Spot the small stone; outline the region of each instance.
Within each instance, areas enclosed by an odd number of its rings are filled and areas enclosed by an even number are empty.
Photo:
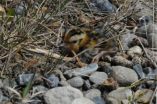
[[[132,96],[132,91],[130,89],[123,87],[119,87],[118,89],[111,91],[108,95],[109,98],[113,98],[117,100],[121,101],[125,99],[129,99],[132,98],[133,94]]]
[[[89,80],[85,80],[84,83],[83,87],[85,90],[89,90],[91,87],[90,81]]]
[[[89,99],[82,97],[83,98],[78,98],[73,101],[72,104],[96,104],[94,102]]]
[[[17,78],[17,83],[20,85],[27,85],[29,81],[33,78],[34,74],[20,74]]]
[[[1,102],[9,101],[9,98],[5,96],[4,95],[1,89],[0,91],[0,104],[4,104]]]
[[[77,68],[70,70],[64,72],[64,75],[70,78],[73,76],[85,76],[94,72],[98,69],[98,64],[94,63],[93,63],[91,64],[90,64],[87,66],[81,68]]]
[[[142,66],[139,64],[137,64],[133,66],[133,68],[136,72],[141,80],[142,77],[143,78],[145,78],[145,74],[144,74]]]
[[[142,49],[138,46],[133,46],[135,47],[131,47],[128,51],[127,54],[132,57],[136,55],[142,55]]]
[[[61,80],[59,83],[59,85],[64,86],[68,86],[70,84],[65,80]]]
[[[96,96],[98,97],[94,97],[93,99],[90,99],[96,104],[106,104],[104,100],[101,96]]]
[[[138,81],[138,76],[134,70],[132,69],[121,66],[112,66],[112,77],[116,80],[117,80],[118,83],[122,85],[129,85],[134,82],[137,81]]]
[[[105,102],[103,98],[101,96],[101,92],[97,89],[91,89],[87,91],[84,93],[84,95],[85,97],[90,99],[94,102],[96,103],[94,104],[105,104]]]
[[[104,72],[94,72],[94,73],[90,75],[89,80],[95,84],[99,84],[98,85],[103,83],[108,77],[106,73]]]
[[[27,7],[25,2],[21,1],[19,5],[16,5],[15,11],[16,15],[25,15],[27,10]]]
[[[122,46],[124,50],[128,50],[131,45],[134,38],[137,38],[137,36],[133,34],[130,33],[130,31],[127,31],[126,34],[122,35],[122,40],[121,38],[122,43],[121,41],[122,45]]]
[[[41,92],[46,92],[48,89],[46,87],[39,85],[33,87],[33,91],[34,93]]]
[[[100,90],[96,89],[91,89],[87,91],[84,93],[84,96],[90,99],[94,98],[96,96],[101,96],[101,94]]]
[[[84,96],[83,95],[81,91],[77,89],[70,86],[65,86],[63,87],[58,87],[48,90],[44,95],[44,99],[46,103],[47,104],[71,104],[76,98],[80,98]]]
[[[115,12],[117,8],[116,7],[115,5],[111,4],[112,3],[108,0],[92,0],[94,4],[99,10],[107,12]]]
[[[54,88],[52,87],[57,87],[59,83],[59,78],[55,75],[53,74],[47,77],[48,81],[46,81],[46,83],[49,87]]]
[[[128,67],[131,67],[133,64],[131,61],[121,56],[114,56],[112,59],[112,63],[114,63],[114,64]]]
[[[17,86],[17,81],[16,83],[15,79],[9,79],[11,78],[7,79],[9,78],[5,78],[2,82],[3,86],[3,87],[8,86],[13,88]],[[2,86],[2,85],[0,85],[1,88]]]
[[[153,91],[148,89],[140,89],[142,90],[137,90],[135,93],[135,100],[139,103],[145,104],[149,103],[150,100],[153,94]]]
[[[121,101],[122,103],[123,104],[129,104],[129,101],[126,99],[125,99]]]
[[[84,82],[84,81],[81,77],[77,76],[79,77],[75,77],[71,79],[70,78],[67,82],[73,87],[77,87],[75,88],[81,87],[82,87],[82,86]]]
[[[120,104],[120,103],[117,99],[110,97],[108,98],[107,99],[107,104]]]
[[[100,62],[102,63],[99,63],[100,67],[101,68],[103,72],[107,73],[108,76],[111,72],[111,63],[104,62]]]
[[[0,78],[0,88],[2,88],[4,86],[2,80]]]

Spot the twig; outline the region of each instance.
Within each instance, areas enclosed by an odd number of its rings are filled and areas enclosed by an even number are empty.
[[[54,53],[49,50],[42,49],[38,48],[24,48],[24,50],[36,53],[41,54],[48,56],[50,56],[54,58],[59,59],[62,57],[63,57],[63,60],[66,61],[70,61],[74,58],[69,57],[65,57],[58,54]]]

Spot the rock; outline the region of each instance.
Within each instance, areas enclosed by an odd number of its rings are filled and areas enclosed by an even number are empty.
[[[85,90],[89,90],[91,87],[90,81],[89,80],[85,80],[84,83],[83,87]]]
[[[24,86],[22,85],[27,85],[30,80],[32,80],[32,79],[34,75],[35,74],[20,74],[17,78],[17,82],[18,84]]]
[[[55,75],[53,74],[47,77],[48,81],[46,81],[46,85],[50,87],[50,88],[57,87],[59,83],[60,82],[58,77]]]
[[[134,46],[132,47],[128,50],[127,54],[132,57],[136,55],[142,55],[142,49],[138,46]]]
[[[112,59],[112,63],[116,64],[114,65],[119,65],[129,67],[131,67],[133,64],[131,61],[121,56],[114,56]]]
[[[126,99],[125,99],[121,101],[122,103],[123,104],[129,104],[130,102]]]
[[[1,79],[0,80],[0,87],[1,89],[4,85]]]
[[[90,75],[89,80],[95,84],[97,84],[98,85],[103,83],[108,77],[106,73],[104,72],[94,72],[94,73]]]
[[[0,90],[0,104],[3,104],[2,102],[5,102],[11,100],[8,97],[4,96],[4,94],[3,94],[2,90]],[[4,104],[5,104],[5,103]]]
[[[121,101],[125,99],[129,99],[132,98],[133,94],[132,96],[132,91],[129,89],[124,87],[120,87],[117,89],[112,91],[108,94],[107,98],[113,98],[121,102]]]
[[[112,63],[102,62],[100,64],[99,62],[100,68],[101,68],[103,72],[107,73],[108,76],[111,72],[111,67],[112,69],[111,64]]]
[[[87,91],[84,93],[84,96],[90,99],[94,98],[96,96],[101,96],[101,94],[100,90],[96,89],[91,89]]]
[[[107,100],[107,104],[120,104],[120,102],[118,100],[111,97],[108,97]]]
[[[145,104],[149,103],[150,100],[153,94],[153,91],[148,89],[140,89],[142,90],[137,90],[135,93],[135,100],[139,103]]]
[[[76,68],[72,70],[65,71],[64,74],[65,76],[66,74],[66,76],[71,78],[73,76],[84,76],[85,74],[85,76],[94,72],[98,69],[98,64],[94,63],[90,64],[87,66],[80,68]]]
[[[16,5],[15,11],[16,15],[26,15],[27,10],[27,6],[26,3],[27,2],[21,1],[19,5]]]
[[[96,6],[99,10],[107,12],[115,12],[117,8],[116,7],[115,5],[111,4],[112,3],[108,0],[92,0],[94,6]]]
[[[96,96],[98,97],[93,97],[95,98],[91,99],[95,104],[106,104],[106,103],[102,97],[100,96]]]
[[[105,102],[103,98],[101,96],[101,92],[97,89],[91,89],[87,91],[84,93],[84,95],[85,97],[90,99],[94,102],[96,103],[94,104],[105,104]]]
[[[17,84],[15,80],[16,79],[10,79],[6,78],[2,81],[2,85],[1,83],[0,86],[1,88],[3,83],[3,87],[7,86],[8,88],[8,86],[13,88],[17,86]]]
[[[129,68],[128,68],[121,66],[112,66],[112,77],[116,80],[117,80],[118,83],[122,85],[129,85],[134,82],[138,80],[138,76],[135,71]]]
[[[66,86],[64,87],[58,87],[48,90],[44,95],[44,99],[46,103],[47,104],[71,104],[76,98],[80,98],[84,96],[83,95],[81,91],[77,89],[70,86]]]
[[[142,66],[139,64],[137,64],[133,66],[133,68],[136,72],[141,80],[142,77],[143,78],[145,78],[145,74],[144,74]]]
[[[59,85],[64,86],[68,86],[70,84],[65,80],[61,80],[59,83]]]
[[[131,31],[127,31],[126,34],[122,35],[121,39],[122,43],[121,41],[122,45],[122,46],[124,50],[128,50],[131,45],[134,38],[137,38],[137,36],[131,33],[129,32]]]
[[[49,90],[45,87],[40,85],[39,85],[35,86],[33,86],[33,93],[41,92],[45,92]]]
[[[83,85],[84,81],[81,77],[77,76],[79,77],[75,77],[71,79],[70,78],[67,82],[73,87],[77,87],[76,88],[84,86]]]
[[[94,102],[89,99],[82,97],[83,98],[78,98],[73,101],[72,104],[96,104]]]

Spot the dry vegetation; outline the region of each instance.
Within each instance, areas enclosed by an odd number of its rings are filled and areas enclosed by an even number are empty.
[[[16,78],[19,74],[24,73],[38,73],[42,75],[48,74],[52,73],[55,69],[59,69],[63,70],[70,69],[86,65],[92,62],[92,60],[99,63],[99,59],[102,61],[106,60],[110,63],[110,59],[106,58],[105,59],[101,58],[102,55],[99,56],[100,51],[105,51],[105,53],[110,55],[115,54],[119,54],[123,56],[125,50],[123,44],[121,40],[121,36],[125,34],[127,29],[130,30],[137,26],[138,12],[135,8],[135,4],[139,1],[133,0],[132,1],[126,0],[124,3],[123,0],[114,0],[113,2],[118,8],[117,12],[111,13],[103,12],[96,9],[90,7],[90,0],[25,0],[25,3],[20,4],[20,0],[2,0],[0,7],[1,18],[0,16],[0,77],[5,79],[6,78],[12,79]],[[65,35],[69,30],[74,28],[79,29],[85,28],[98,33],[98,42],[92,48],[88,47],[80,49],[76,54],[71,52],[67,48],[67,44],[64,43],[63,39]],[[116,48],[118,49],[116,51],[113,47],[113,41]],[[154,67],[154,61],[150,64]],[[124,55],[125,59],[129,57]],[[126,65],[130,64],[132,62],[128,62]],[[150,57],[145,57],[149,60]],[[141,45],[142,43],[138,43]]]

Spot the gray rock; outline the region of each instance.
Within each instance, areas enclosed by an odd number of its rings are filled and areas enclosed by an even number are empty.
[[[142,90],[137,90],[135,93],[135,100],[139,103],[145,104],[149,103],[150,100],[153,94],[153,91],[148,89],[140,89]]]
[[[142,49],[138,46],[134,46],[130,48],[127,53],[128,55],[134,57],[132,56],[138,55],[142,55]]]
[[[138,80],[138,76],[135,71],[129,68],[128,68],[121,66],[112,66],[112,77],[116,80],[117,80],[118,83],[122,85],[129,85],[134,82]]]
[[[84,81],[81,77],[77,76],[79,77],[75,77],[71,79],[70,78],[67,82],[73,87],[77,87],[75,88],[81,87],[82,87],[82,86],[84,82]]]
[[[89,99],[82,97],[83,98],[78,98],[73,101],[72,104],[96,104],[94,102]]]
[[[94,4],[99,10],[107,12],[115,12],[117,8],[115,8],[117,7],[109,2],[111,1],[105,0],[92,0]]]
[[[2,102],[9,101],[9,98],[3,95],[3,93],[1,89],[0,92],[0,104],[2,104]]]
[[[0,78],[0,88],[2,88],[4,86],[2,80]]]
[[[110,97],[108,97],[107,100],[107,104],[120,104],[120,103],[117,99]]]
[[[16,15],[26,15],[27,7],[26,2],[22,1],[18,4],[20,5],[16,5],[15,11]]]
[[[101,96],[101,92],[97,89],[93,89],[86,91],[84,95],[85,97],[90,99],[94,102],[96,103],[94,104],[105,104],[105,102],[103,98]]]
[[[96,96],[98,97],[93,97],[95,98],[91,99],[94,103],[95,101],[95,104],[106,104],[106,103],[102,97],[100,96]]]
[[[64,86],[68,86],[70,84],[65,80],[61,80],[59,83],[59,85]]]
[[[98,69],[98,64],[94,63],[90,64],[87,66],[81,68],[77,68],[63,72],[65,73],[63,74],[70,78],[73,76],[84,76],[85,74],[85,76],[94,72]]]
[[[17,83],[20,85],[27,85],[30,80],[32,80],[32,79],[34,76],[34,74],[20,74],[17,78]]]
[[[70,104],[77,98],[83,97],[83,95],[81,91],[77,89],[70,86],[67,86],[63,87],[58,87],[48,90],[44,95],[44,99],[46,103],[47,104]]]
[[[39,85],[35,86],[33,86],[33,93],[42,92],[46,92],[48,89],[46,87]]]
[[[121,101],[125,99],[129,99],[132,98],[133,94],[132,96],[132,91],[129,89],[124,87],[120,87],[117,89],[112,91],[108,94],[108,98],[113,98],[121,102]]]
[[[132,43],[132,40],[135,38],[137,38],[137,36],[133,34],[130,33],[130,31],[127,31],[126,34],[122,35],[121,40],[123,42],[121,42],[124,50],[128,50]]]
[[[57,87],[59,83],[59,78],[55,75],[53,74],[47,77],[48,81],[46,83],[49,87],[54,88],[52,87]]]
[[[104,72],[94,72],[94,73],[90,75],[89,80],[95,84],[102,84],[108,77],[106,73]]]
[[[142,64],[137,64],[133,66],[133,68],[136,72],[141,80],[141,78],[145,78],[145,73],[144,75],[143,69],[141,65]]]
[[[89,90],[91,87],[90,81],[89,80],[85,80],[84,83],[83,87],[85,90]]]
[[[91,89],[89,90],[85,92],[84,91],[84,96],[90,99],[94,98],[96,96],[101,96],[101,94],[100,90],[96,89]]]
[[[112,59],[112,63],[114,63],[114,64],[123,66],[130,67],[133,65],[132,61],[131,61],[127,59],[122,56],[114,56]]]
[[[16,79],[10,79],[6,78],[2,81],[2,85],[1,83],[0,86],[1,88],[3,83],[3,87],[7,86],[8,88],[8,86],[13,88],[17,86],[17,84],[15,80]]]
[[[121,101],[122,103],[123,104],[129,104],[130,102],[126,99],[125,99]]]

